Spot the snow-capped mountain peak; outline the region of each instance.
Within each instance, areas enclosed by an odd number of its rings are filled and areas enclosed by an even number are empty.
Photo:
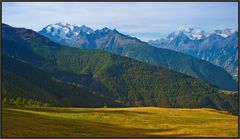
[[[214,30],[214,33],[221,36],[225,38],[232,34],[236,32],[236,30],[227,28],[223,30]]]
[[[183,34],[187,36],[188,36],[189,39],[193,40],[197,40],[205,38],[209,35],[204,31],[199,28],[191,28],[181,27],[179,28],[174,32],[171,33],[168,37],[169,40],[172,40],[177,36],[181,34]]]
[[[80,34],[89,34],[95,31],[90,28],[84,25],[83,25],[80,27],[74,24],[74,25],[67,23],[58,22],[58,23],[48,25],[40,31],[39,32],[39,33],[44,35],[47,36],[52,36],[57,37],[62,39],[73,38],[79,35]]]

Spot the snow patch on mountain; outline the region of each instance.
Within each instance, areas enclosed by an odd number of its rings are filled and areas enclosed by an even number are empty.
[[[199,28],[192,28],[180,27],[175,31],[169,34],[166,38],[162,38],[155,40],[150,40],[149,43],[158,43],[163,44],[164,42],[168,42],[173,40],[178,37],[182,36],[186,36],[191,40],[198,40],[205,39],[212,35],[216,35],[220,36],[224,38],[226,38],[231,35],[238,31],[235,30],[233,29],[214,30],[213,32],[207,32]]]
[[[44,28],[40,31],[38,32],[45,35],[58,37],[62,39],[68,39],[76,37],[81,33],[84,34],[89,34],[95,31],[90,28],[84,25],[83,25],[80,27],[76,25],[72,25],[68,23],[64,23],[60,22],[58,23],[49,25]]]
[[[193,40],[197,40],[205,38],[208,36],[209,36],[209,34],[202,30],[198,28],[186,28],[180,27],[182,28],[178,28],[175,32],[172,32],[168,37],[169,40],[172,40],[179,35],[182,34],[186,35],[189,39]]]
[[[227,28],[228,29],[220,30],[214,30],[214,33],[221,36],[225,38],[232,34],[236,32],[236,30]]]

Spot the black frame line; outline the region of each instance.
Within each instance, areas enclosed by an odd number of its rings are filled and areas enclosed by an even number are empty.
[[[238,105],[238,137],[2,137],[2,80],[0,80],[0,84],[1,94],[0,93],[1,108],[0,106],[1,111],[0,116],[1,120],[1,138],[24,138],[31,139],[31,138],[35,139],[39,138],[40,139],[45,138],[49,139],[53,138],[62,138],[66,139],[79,138],[81,139],[86,138],[86,139],[93,138],[109,138],[107,139],[115,138],[117,139],[118,138],[120,139],[125,138],[129,139],[134,138],[143,138],[143,139],[147,138],[151,139],[150,138],[156,139],[154,138],[164,138],[168,139],[171,138],[175,139],[182,138],[192,138],[196,139],[209,138],[220,138],[233,139],[240,138],[240,93],[240,85],[239,78],[240,74],[239,69],[240,65],[239,60],[240,62],[240,54],[239,56],[240,48],[240,41],[239,37],[240,33],[239,34],[240,25],[239,21],[240,5],[240,0],[0,0],[0,9],[1,9],[0,13],[1,13],[0,19],[2,22],[2,3],[5,2],[238,2]],[[0,51],[1,54],[0,61],[2,61],[2,23],[1,25],[0,32],[1,30],[0,37],[0,42],[1,46]],[[2,74],[2,68],[0,70],[1,76]],[[0,68],[1,67],[3,66],[1,64]]]

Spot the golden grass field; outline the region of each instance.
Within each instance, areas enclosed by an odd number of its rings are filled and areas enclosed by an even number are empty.
[[[238,137],[238,117],[224,112],[204,108],[200,109],[163,108],[151,107],[125,108],[59,108],[53,107],[41,108],[11,107],[3,107],[2,112],[2,133],[3,137]]]

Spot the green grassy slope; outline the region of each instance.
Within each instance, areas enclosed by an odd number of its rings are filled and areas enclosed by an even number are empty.
[[[3,137],[237,137],[238,118],[225,112],[218,111],[211,109],[178,109],[149,107],[131,108],[58,108],[54,107],[42,108],[31,108],[23,107],[19,108],[15,107],[3,107]]]

